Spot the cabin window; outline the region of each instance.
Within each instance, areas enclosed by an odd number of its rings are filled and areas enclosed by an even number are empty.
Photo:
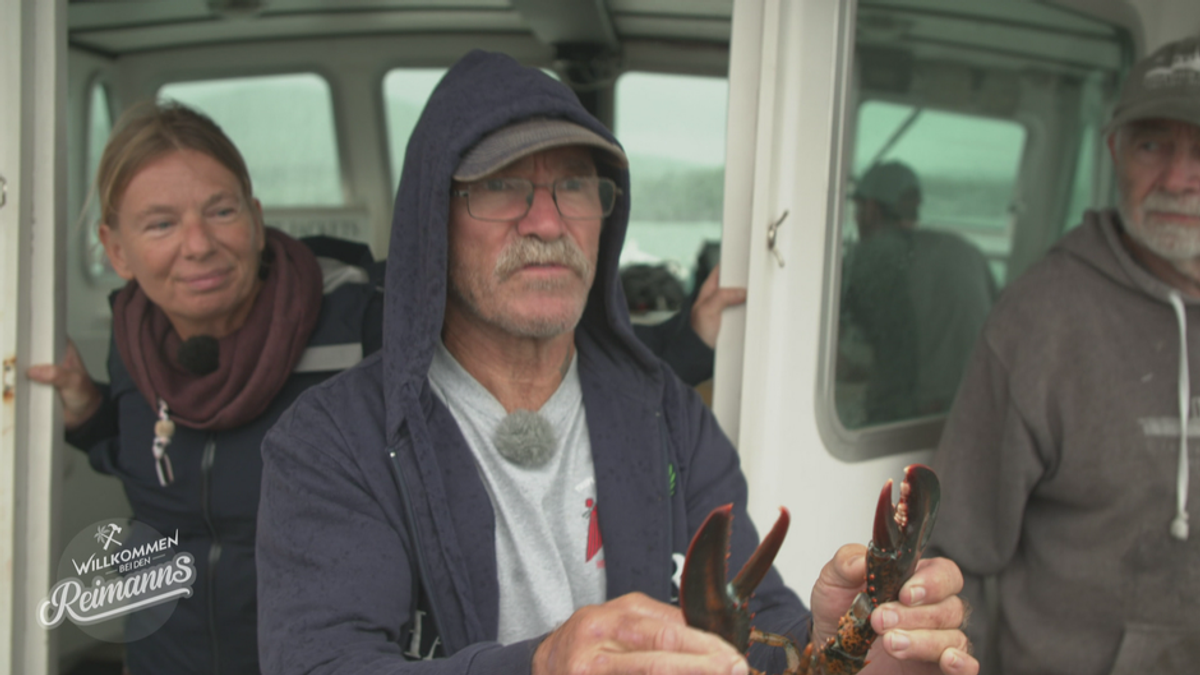
[[[388,139],[389,161],[393,185],[398,185],[409,140],[428,99],[448,69],[441,68],[398,68],[388,71],[383,80],[383,92]],[[557,74],[550,70],[542,68],[543,72],[558,80]]]
[[[860,106],[853,169],[854,179],[861,179],[871,167],[898,161],[910,166],[919,182],[920,199],[916,222],[920,229],[953,233],[969,242],[985,256],[996,283],[1002,286],[1006,280],[1006,264],[1012,242],[1012,214],[1022,151],[1026,137],[1025,129],[1015,121],[920,108],[881,101],[869,101]],[[852,243],[862,239],[855,220],[856,206],[852,188],[843,235]]]
[[[419,69],[403,68],[390,70],[383,79],[383,89],[388,141],[389,158],[393,185],[398,185],[408,141],[429,97],[447,69]]]
[[[841,246],[835,262],[825,354],[827,391],[822,406],[834,420],[822,433],[832,454],[849,461],[934,446],[980,332],[1000,289],[1041,258],[1066,228],[1105,194],[1098,135],[1129,57],[1128,37],[1113,26],[1041,3],[1018,0],[1000,5],[980,0],[963,0],[947,10],[932,11],[923,1],[858,2],[852,68],[848,68],[847,115],[838,183],[844,200],[829,224]]]
[[[1102,133],[1107,119],[1108,108],[1105,97],[1107,84],[1105,79],[1095,74],[1082,83],[1080,92],[1081,110],[1075,132],[1078,148],[1070,190],[1071,199],[1061,231],[1066,232],[1081,223],[1085,210],[1106,205],[1108,193],[1104,188],[1103,177],[1108,176],[1107,165],[1108,157],[1105,137]]]
[[[632,72],[620,76],[615,86],[615,131],[629,158],[632,199],[632,212],[620,262],[626,281],[626,295],[631,301],[634,320],[654,321],[675,310],[697,282],[701,282],[719,258],[723,202],[725,135],[728,84],[725,78]],[[654,285],[650,289],[630,288],[631,283]]]
[[[868,101],[859,108],[853,170],[843,228],[844,244],[836,387],[837,413],[844,427],[853,428],[945,413],[952,401],[962,369],[1006,273],[1006,261],[1011,249],[1013,199],[1026,132],[1013,121],[934,110],[882,101]]]
[[[256,196],[266,208],[322,206],[342,206],[344,199],[331,93],[327,81],[316,74],[303,73],[170,83],[159,89],[159,99],[179,101],[208,115],[219,125],[240,150],[247,164]]]
[[[96,280],[107,274],[115,275],[100,242],[98,234],[98,224],[100,213],[98,198],[93,192],[90,186],[94,185],[97,169],[104,149],[112,129],[111,103],[107,87],[101,80],[97,80],[91,85],[88,99],[85,154],[87,197],[81,224],[84,230],[84,258],[86,270],[89,279]]]

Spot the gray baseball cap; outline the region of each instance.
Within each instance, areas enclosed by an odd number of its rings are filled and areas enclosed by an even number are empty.
[[[1160,118],[1180,121],[1200,126],[1200,36],[1194,36],[1165,45],[1135,64],[1123,85],[1111,120],[1106,127],[1106,134],[1127,123],[1136,120]]]
[[[502,127],[482,139],[465,154],[453,175],[454,180],[465,182],[477,180],[532,154],[557,147],[579,145],[592,147],[605,151],[611,163],[620,168],[627,168],[628,160],[622,149],[593,131],[567,120],[544,118],[533,118]]]
[[[857,200],[870,200],[878,202],[895,212],[902,210],[906,196],[911,203],[911,195],[914,191],[918,197],[920,193],[919,179],[910,167],[900,161],[894,161],[873,165],[857,183],[851,198]]]

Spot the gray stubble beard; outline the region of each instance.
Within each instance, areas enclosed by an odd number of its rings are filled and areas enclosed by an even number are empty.
[[[1133,239],[1189,276],[1195,276],[1195,269],[1200,266],[1200,229],[1167,222],[1154,222],[1147,212],[1152,209],[1173,210],[1195,216],[1200,215],[1200,197],[1180,197],[1157,191],[1148,195],[1142,203],[1131,209],[1123,194],[1118,209],[1127,232]]]
[[[486,287],[489,277],[497,286],[528,264],[561,264],[572,270],[581,279],[585,280],[591,277],[591,264],[575,243],[564,237],[548,242],[532,237],[524,237],[515,241],[504,249],[490,273],[464,269],[453,270],[449,277],[448,292],[476,318],[497,326],[506,332],[515,336],[538,339],[550,339],[574,329],[581,318],[586,299],[574,316],[555,320],[523,319],[485,312],[481,300],[469,289]],[[537,290],[551,291],[564,286],[560,281],[547,280],[535,283],[532,287]],[[455,278],[465,278],[473,281],[465,289],[455,282]],[[458,267],[452,260],[451,267]]]

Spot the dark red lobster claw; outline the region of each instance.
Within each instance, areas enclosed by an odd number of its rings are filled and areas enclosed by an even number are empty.
[[[931,534],[940,502],[940,483],[935,473],[928,466],[913,464],[906,467],[899,502],[892,506],[892,479],[887,480],[881,492],[877,507],[873,536],[868,553],[869,572],[873,577],[868,589],[874,605],[889,601],[897,596],[901,587],[912,575]],[[873,564],[877,559],[881,563],[877,571]]]
[[[689,547],[681,578],[680,605],[688,625],[717,634],[744,653],[749,647],[752,617],[747,606],[751,595],[768,571],[785,537],[791,518],[785,507],[775,524],[733,580],[728,582],[727,564],[732,518],[732,503],[712,510],[696,533]]]

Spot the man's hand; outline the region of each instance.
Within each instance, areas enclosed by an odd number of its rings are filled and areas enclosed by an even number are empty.
[[[81,425],[97,412],[103,401],[103,397],[92,381],[73,342],[68,339],[66,351],[60,365],[46,364],[35,365],[28,368],[27,375],[30,379],[56,388],[63,403],[63,415],[65,427],[71,430]]]
[[[871,615],[872,627],[880,634],[868,657],[870,664],[862,673],[935,673],[939,671],[948,675],[976,675],[980,665],[969,653],[969,642],[960,628],[965,617],[965,604],[957,595],[963,587],[963,577],[957,565],[945,558],[921,559],[914,574],[901,589],[898,602],[882,604]],[[865,586],[866,565],[865,546],[848,545],[841,548],[832,560],[824,566],[813,589],[811,605],[814,618],[813,643],[818,649],[836,632],[838,619],[848,609],[854,598]]]
[[[707,346],[714,348],[720,328],[722,313],[727,307],[743,304],[746,299],[746,288],[719,288],[719,264],[710,273],[700,288],[691,311],[690,323],[693,330]]]
[[[686,626],[680,609],[654,600],[640,593],[632,593],[602,604],[581,608],[541,643],[534,655],[532,675],[603,675],[607,674],[704,675],[747,675],[747,662],[733,647],[715,635]]]

